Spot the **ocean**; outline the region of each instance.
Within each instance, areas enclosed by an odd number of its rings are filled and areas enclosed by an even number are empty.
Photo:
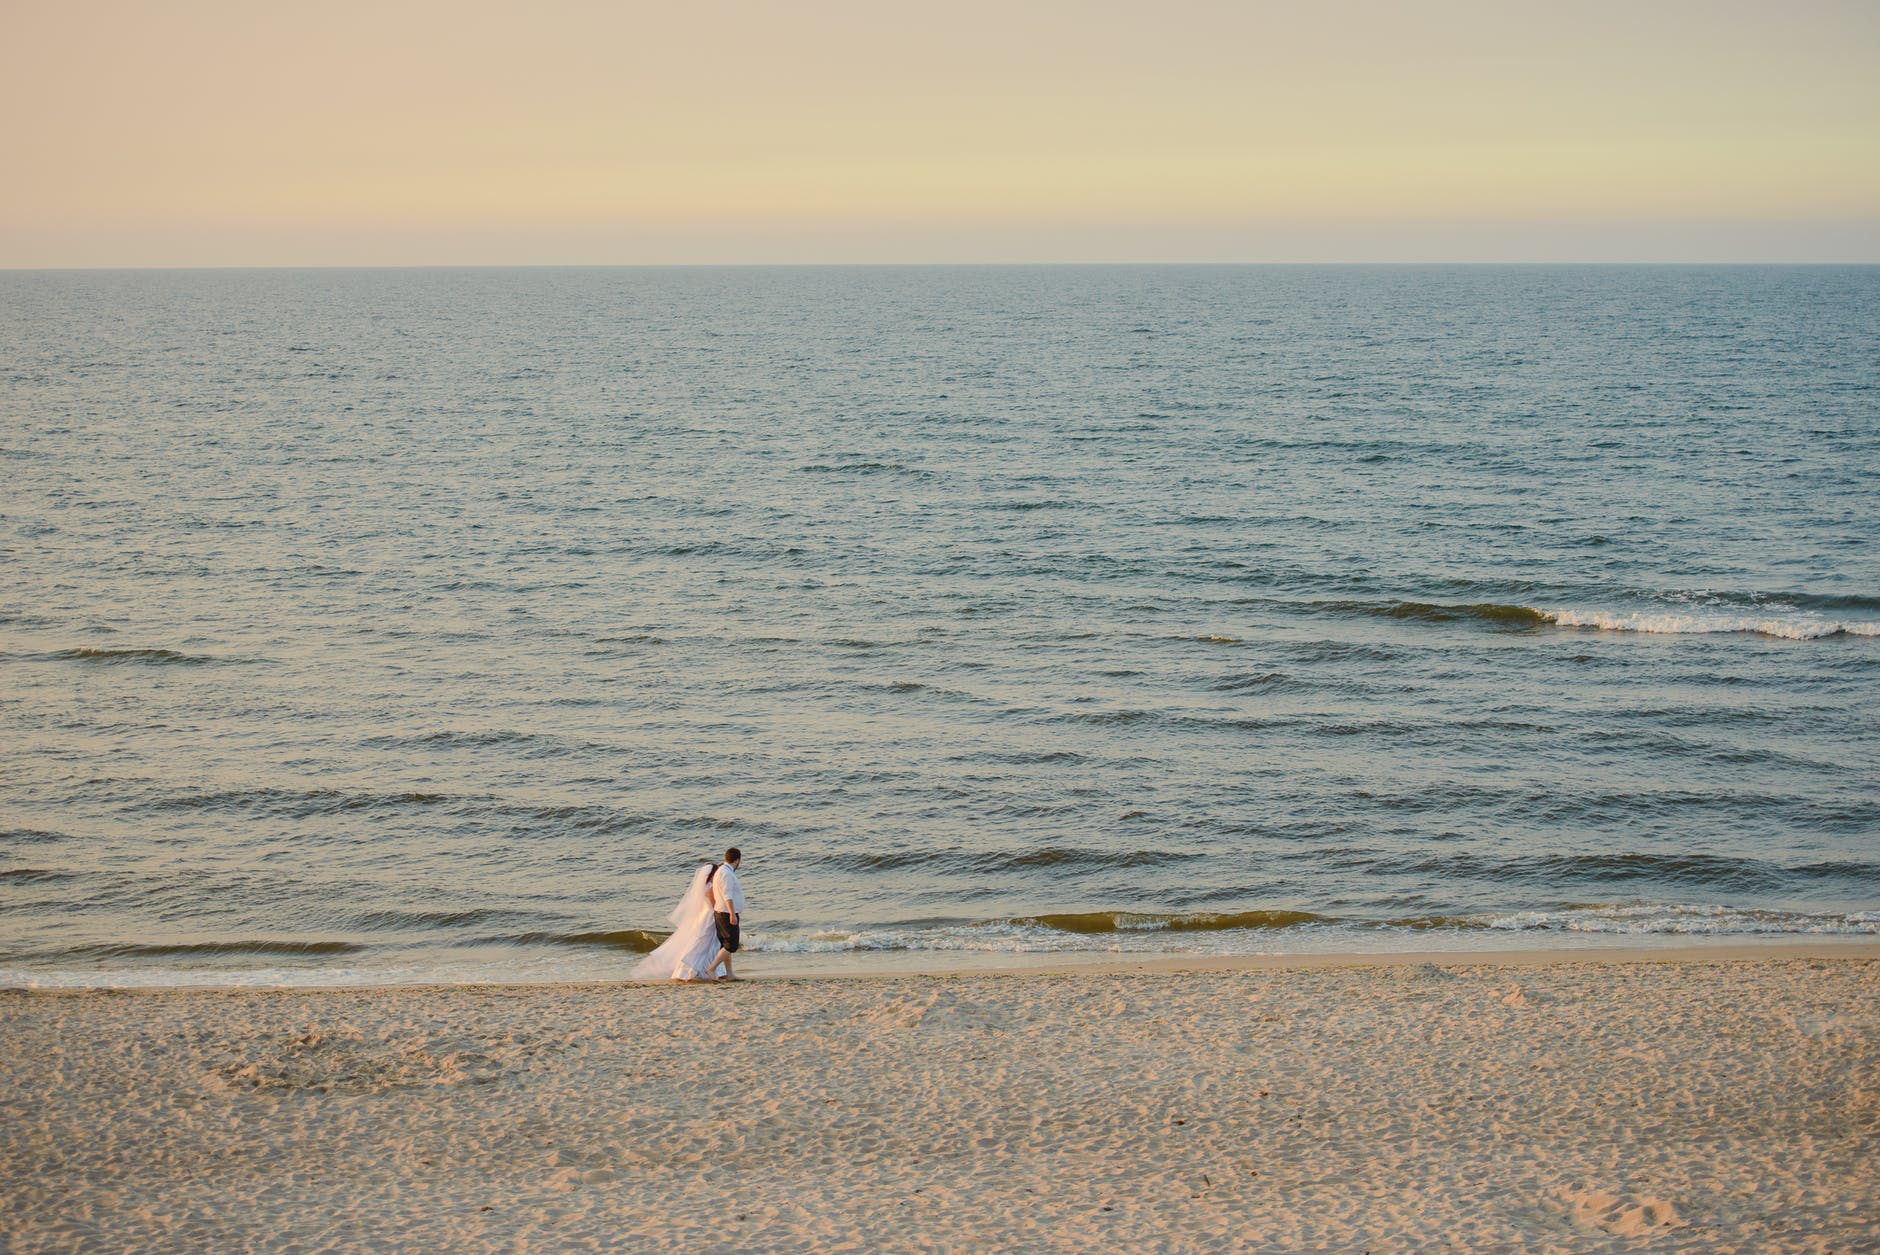
[[[37,986],[618,979],[653,941],[696,863],[741,846],[754,971],[792,956],[1379,951],[1880,934],[1880,267],[1150,266],[0,272],[0,984]]]

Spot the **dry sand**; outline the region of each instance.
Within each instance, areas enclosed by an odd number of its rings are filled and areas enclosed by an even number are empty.
[[[617,985],[322,991],[0,994],[0,1245],[10,1250],[817,1250],[1880,1251],[1880,958],[1867,948],[1820,956],[1640,957],[1527,965],[1474,956],[1386,966],[1213,965],[1211,969],[757,981],[716,988]]]

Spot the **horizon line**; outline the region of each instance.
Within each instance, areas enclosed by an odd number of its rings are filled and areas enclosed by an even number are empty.
[[[1138,260],[1120,261],[759,261],[301,263],[63,265],[0,265],[0,273],[71,273],[281,271],[669,269],[883,269],[1154,268],[1469,267],[1576,268],[1603,267],[1722,268],[1821,268],[1880,267],[1880,260],[1674,260],[1632,259],[1576,260],[1458,259],[1231,260],[1189,261]]]

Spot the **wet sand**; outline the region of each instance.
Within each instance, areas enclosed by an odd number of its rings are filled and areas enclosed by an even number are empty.
[[[1707,947],[1637,954],[1167,961],[1026,972],[757,979],[726,987],[616,985],[0,994],[0,1246],[13,1251],[142,1250],[1199,1250],[1880,1251],[1880,947]]]

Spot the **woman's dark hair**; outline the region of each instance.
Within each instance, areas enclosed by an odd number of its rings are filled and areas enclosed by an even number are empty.
[[[727,863],[733,863],[741,860],[741,850],[736,847],[730,847],[725,851],[724,860]]]

